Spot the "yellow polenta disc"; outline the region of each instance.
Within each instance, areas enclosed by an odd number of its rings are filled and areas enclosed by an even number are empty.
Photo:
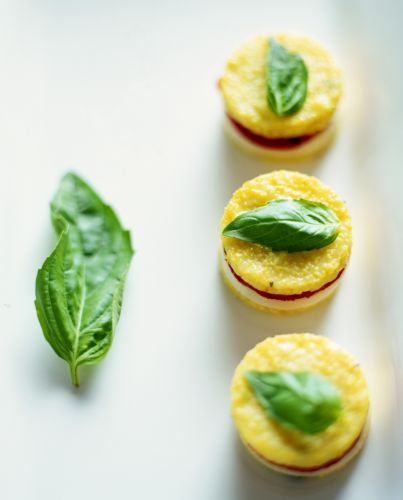
[[[314,134],[323,130],[328,124],[335,110],[342,92],[341,74],[328,52],[316,42],[306,37],[288,34],[278,34],[273,37],[287,49],[302,56],[308,70],[308,93],[303,107],[296,114],[286,117],[279,117],[272,112],[267,103],[266,90],[266,60],[269,47],[269,36],[259,36],[242,45],[232,56],[227,63],[224,73],[219,83],[222,93],[226,110],[229,116],[254,133],[269,138],[287,138]]]
[[[222,242],[227,261],[236,274],[256,289],[273,294],[298,294],[308,291],[315,291],[335,279],[346,265],[350,255],[352,243],[352,233],[350,217],[345,203],[332,189],[320,182],[317,178],[292,171],[281,170],[262,175],[244,183],[233,195],[224,212],[221,222],[221,231],[240,213],[258,208],[270,201],[281,198],[305,199],[323,203],[333,210],[341,222],[339,234],[334,242],[325,247],[315,250],[288,253],[284,251],[274,252],[269,248],[230,237],[222,236]]]
[[[285,466],[306,468],[320,466],[344,455],[355,443],[366,426],[369,406],[367,385],[361,368],[350,354],[333,342],[323,337],[305,333],[275,336],[264,340],[247,353],[236,369],[231,386],[232,414],[237,429],[243,442],[264,460]],[[337,387],[341,395],[343,409],[339,418],[324,431],[316,434],[305,434],[299,431],[286,428],[267,416],[260,405],[244,376],[246,370],[269,371],[308,371],[321,374]]]

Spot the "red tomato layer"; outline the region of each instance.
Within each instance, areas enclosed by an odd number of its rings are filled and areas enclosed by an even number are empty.
[[[306,143],[319,134],[320,132],[310,135],[306,135],[297,137],[285,138],[269,138],[256,134],[250,130],[239,123],[228,115],[227,116],[231,123],[238,132],[247,139],[251,142],[261,147],[273,149],[277,149],[281,150],[288,149],[293,149],[298,147]]]
[[[275,294],[263,291],[255,288],[247,282],[240,276],[235,272],[226,259],[226,261],[231,271],[234,276],[240,283],[254,291],[263,297],[268,299],[272,299],[286,301],[290,301],[299,299],[303,298],[307,298],[311,297],[317,293],[327,288],[338,280],[344,271],[344,268],[339,272],[335,279],[325,284],[317,290],[312,291],[308,291],[297,294]]]
[[[352,451],[359,441],[361,437],[362,431],[356,439],[348,449],[341,455],[319,466],[309,467],[304,467],[290,466],[274,462],[267,459],[257,452],[250,445],[246,444],[246,445],[252,452],[258,456],[265,462],[272,465],[283,468],[286,470],[298,472],[316,472],[320,470],[325,469],[334,465],[342,460],[348,453]]]

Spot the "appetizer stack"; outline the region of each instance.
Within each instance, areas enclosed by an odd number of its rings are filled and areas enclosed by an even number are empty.
[[[252,455],[269,468],[292,475],[313,476],[325,475],[342,467],[356,455],[364,444],[368,429],[368,410],[369,406],[367,386],[361,368],[350,355],[336,344],[322,337],[310,334],[291,334],[268,338],[247,353],[236,369],[231,388],[232,402],[232,414],[241,439]]]
[[[336,289],[350,256],[352,241],[350,218],[345,204],[335,192],[315,178],[291,171],[274,171],[247,182],[235,192],[224,211],[221,223],[222,235],[221,267],[225,282],[238,297],[256,308],[273,312],[291,313],[304,310],[328,299]]]
[[[259,36],[242,45],[228,61],[223,75],[219,81],[226,113],[226,130],[231,139],[243,148],[252,153],[271,160],[290,159],[298,159],[316,154],[324,150],[332,140],[335,128],[333,117],[342,92],[341,74],[328,52],[317,43],[305,37],[286,34],[279,34],[272,37]]]

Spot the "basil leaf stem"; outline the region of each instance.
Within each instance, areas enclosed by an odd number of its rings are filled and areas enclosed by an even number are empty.
[[[340,221],[332,210],[322,203],[301,199],[278,199],[269,202],[265,205],[256,209],[242,213],[226,226],[223,231],[223,235],[258,244],[268,247],[275,251],[285,251],[289,252],[306,251],[321,248],[330,244],[338,237]]]
[[[72,383],[78,387],[79,381],[77,369],[80,365],[99,363],[109,350],[120,314],[125,278],[134,252],[131,245],[130,233],[123,229],[113,209],[104,203],[94,191],[78,176],[69,172],[62,179],[58,190],[51,204],[51,214],[54,227],[59,238],[58,243],[37,274],[35,304],[38,317],[45,337],[56,353],[69,364]]]
[[[304,372],[269,372],[247,371],[245,377],[261,406],[269,418],[273,419],[284,427],[300,431],[307,434],[316,434],[325,430],[338,419],[342,410],[341,396],[339,390],[327,379],[318,373]]]
[[[299,54],[291,53],[282,45],[276,42],[274,38],[269,38],[266,73],[267,100],[269,106],[274,113],[281,117],[292,115],[298,112],[302,107],[306,99],[308,86],[308,70],[303,59]]]

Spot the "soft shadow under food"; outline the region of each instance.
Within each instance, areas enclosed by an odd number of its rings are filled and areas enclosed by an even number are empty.
[[[222,129],[218,139],[216,163],[221,166],[220,171],[221,178],[216,185],[224,187],[226,196],[242,185],[245,181],[253,178],[259,175],[270,172],[274,170],[296,170],[304,174],[312,175],[320,166],[322,162],[322,157],[317,157],[301,161],[291,161],[271,162],[262,160],[244,152],[229,140]]]
[[[325,330],[324,326],[332,304],[331,300],[317,306],[305,312],[291,315],[275,315],[257,310],[244,303],[230,292],[218,272],[216,277],[220,290],[221,300],[218,306],[221,310],[219,314],[223,319],[220,323],[225,326],[222,330],[222,334],[225,338],[227,352],[232,353],[231,360],[234,366],[239,362],[247,351],[269,336],[290,333],[309,333],[320,334]]]
[[[56,355],[52,350],[42,349],[41,354],[42,361],[36,362],[35,367],[36,371],[35,378],[44,389],[62,389],[80,397],[86,397],[94,390],[98,376],[99,365],[84,366],[80,366],[78,370],[80,386],[76,387],[71,383],[69,367],[67,363]]]

